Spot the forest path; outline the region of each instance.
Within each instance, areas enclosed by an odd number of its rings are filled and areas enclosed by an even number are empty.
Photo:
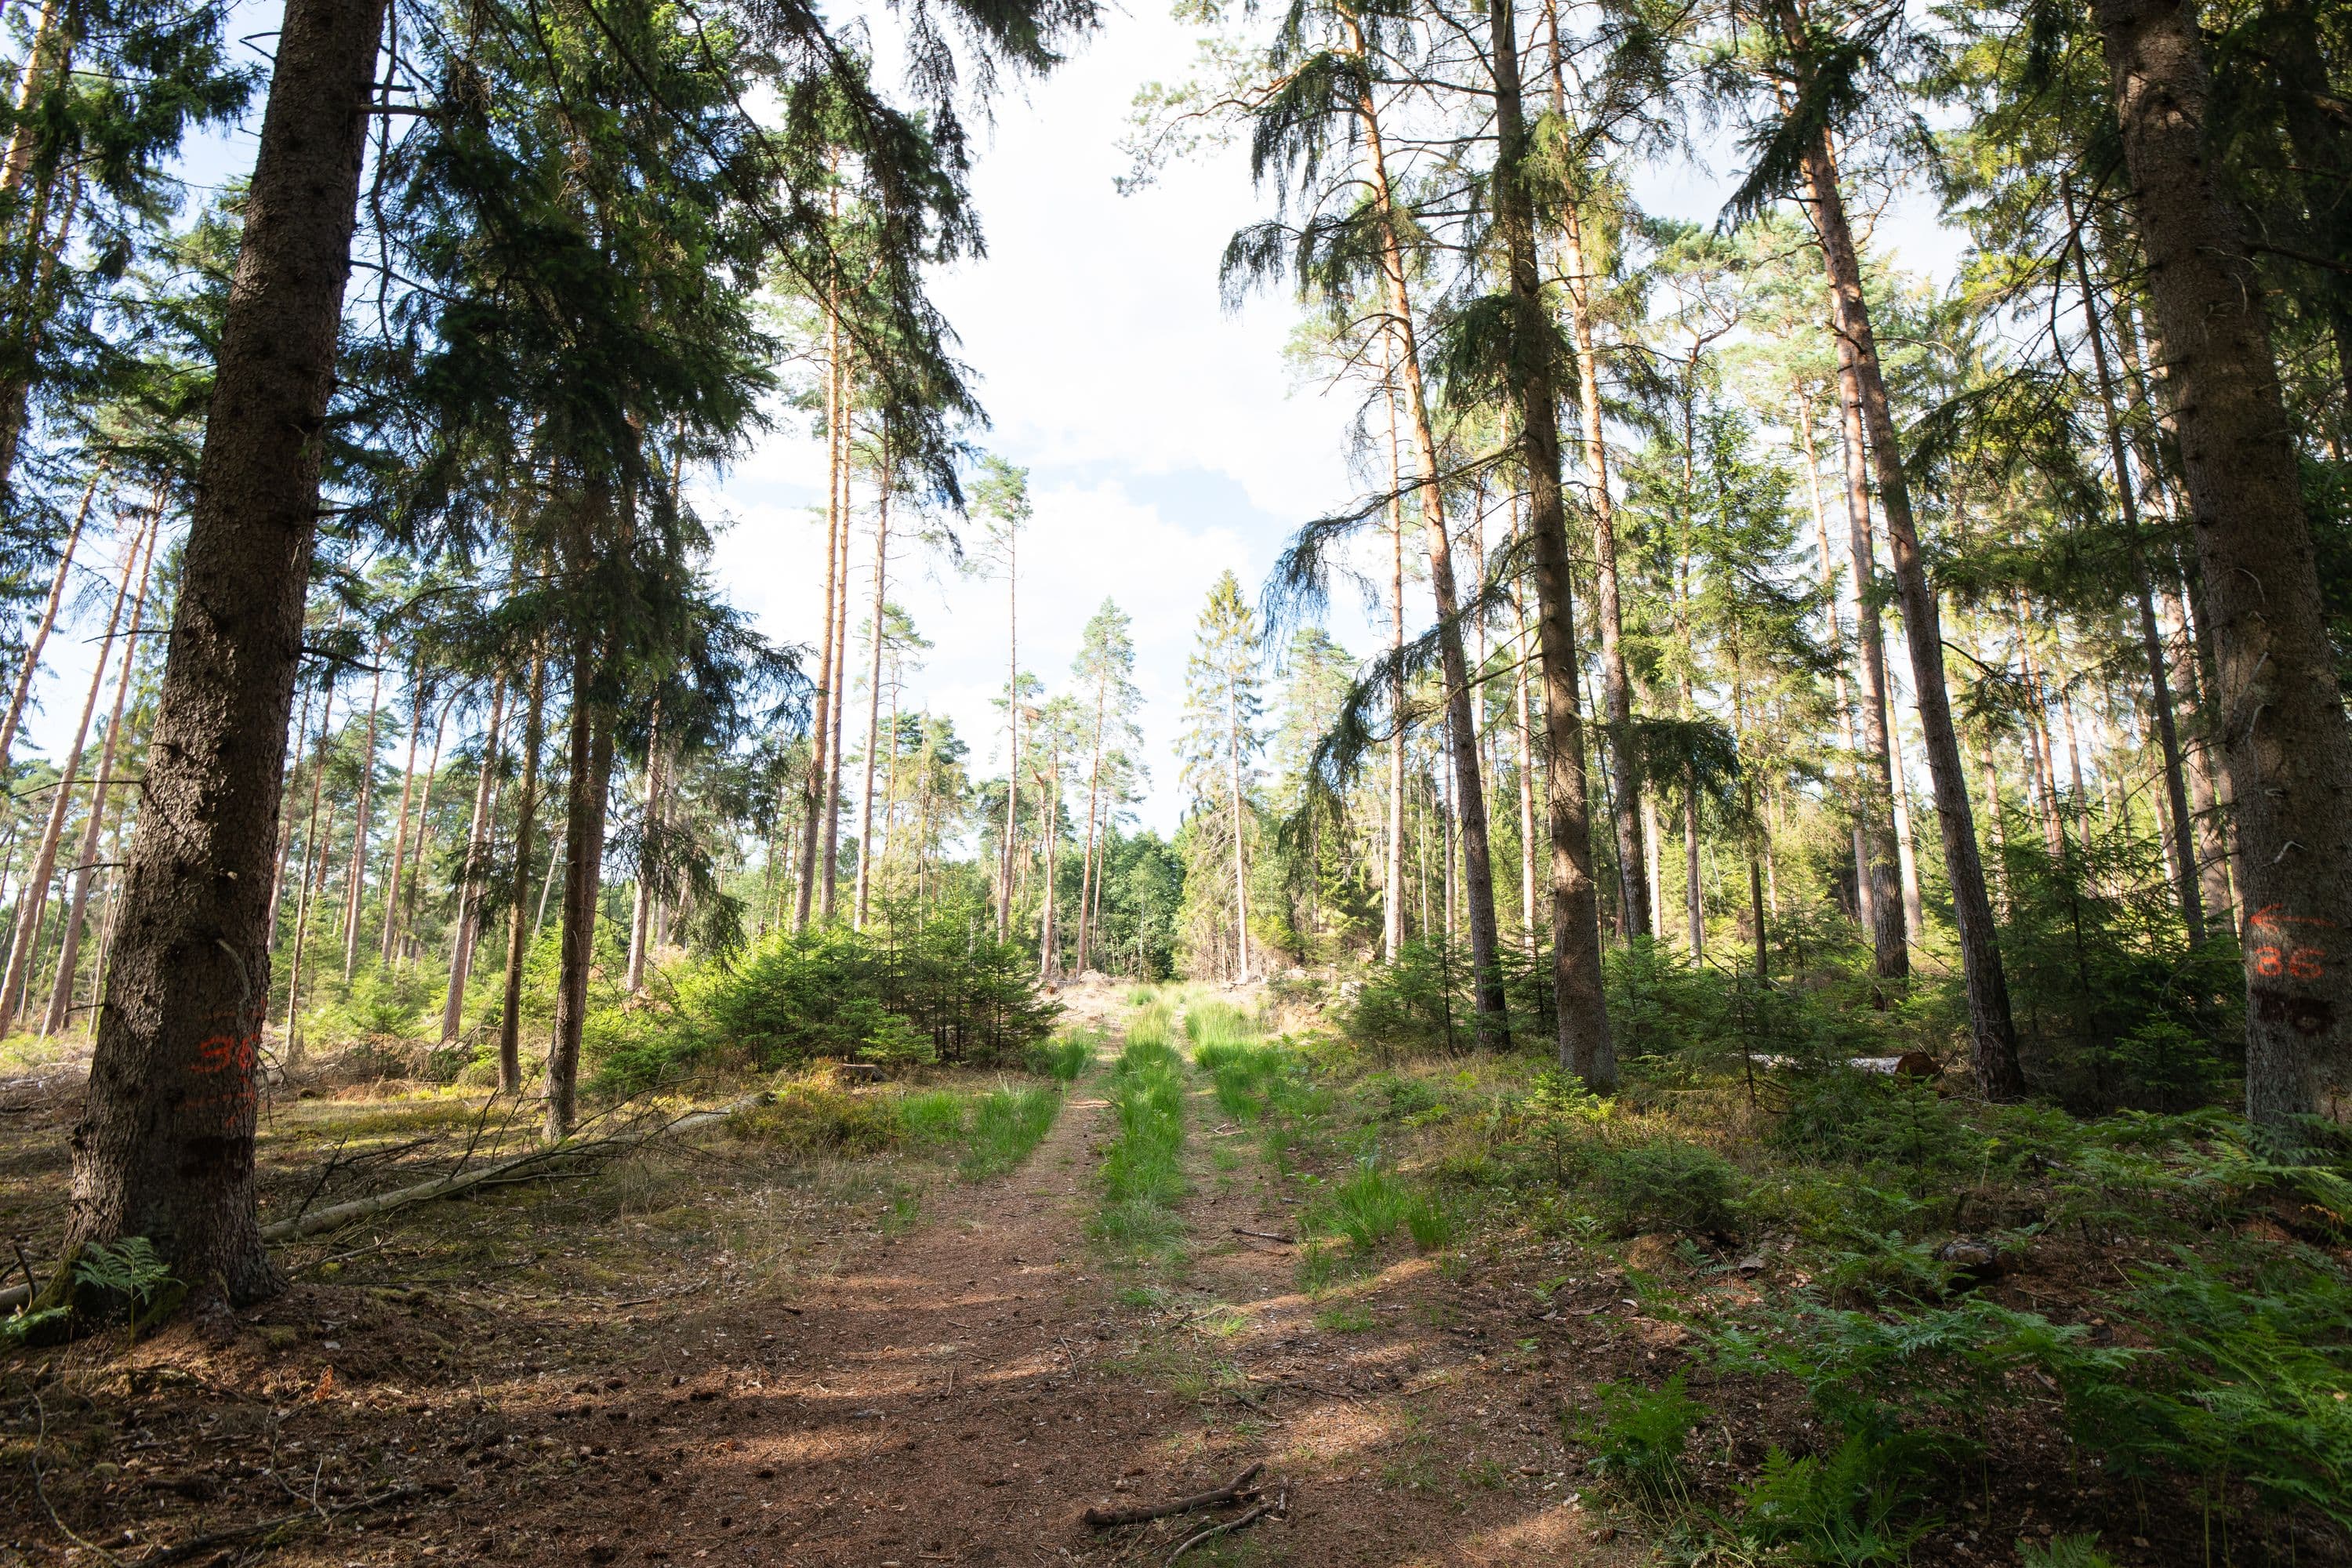
[[[1088,1505],[1129,1506],[1202,1491],[1264,1459],[1266,1496],[1286,1495],[1288,1515],[1195,1550],[1184,1561],[1407,1565],[1604,1563],[1614,1555],[1561,1478],[1558,1430],[1452,1306],[1434,1266],[1416,1258],[1357,1279],[1335,1299],[1299,1294],[1294,1249],[1235,1235],[1234,1229],[1294,1230],[1297,1202],[1194,1078],[1189,1261],[1156,1284],[1111,1269],[1087,1240],[1096,1159],[1117,1133],[1098,1074],[1081,1082],[1027,1166],[996,1181],[935,1194],[917,1225],[768,1300],[718,1301],[662,1326],[623,1380],[632,1445],[503,1503],[471,1553],[549,1562],[877,1565],[1160,1563],[1185,1534],[1234,1510],[1103,1532],[1079,1517]]]

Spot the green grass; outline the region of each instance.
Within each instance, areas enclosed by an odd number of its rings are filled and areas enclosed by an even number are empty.
[[[1063,1103],[1059,1086],[1007,1086],[979,1093],[950,1087],[913,1091],[855,1091],[811,1079],[783,1085],[771,1103],[738,1114],[730,1123],[738,1135],[783,1147],[804,1157],[825,1155],[856,1157],[901,1149],[952,1157],[963,1180],[977,1181],[1009,1172],[1024,1163],[1051,1129]]]
[[[919,1143],[954,1144],[962,1139],[969,1097],[955,1090],[943,1089],[909,1093],[898,1102],[899,1119],[908,1140]]]
[[[1074,1082],[1093,1064],[1104,1037],[1099,1030],[1088,1026],[1067,1031],[1032,1049],[1030,1064],[1033,1069],[1066,1083]]]
[[[1092,1227],[1097,1237],[1117,1251],[1139,1261],[1170,1258],[1180,1247],[1184,1228],[1177,1208],[1187,1189],[1181,1163],[1185,1135],[1183,1062],[1171,1043],[1171,1012],[1164,1004],[1155,1004],[1140,1011],[1129,1023],[1126,1043],[1113,1068],[1109,1098],[1118,1123],[1118,1136],[1102,1162],[1103,1204]]]
[[[970,1182],[1007,1173],[1024,1163],[1054,1125],[1065,1098],[1057,1088],[1035,1087],[998,1089],[975,1100],[965,1152],[960,1163],[961,1173]]]

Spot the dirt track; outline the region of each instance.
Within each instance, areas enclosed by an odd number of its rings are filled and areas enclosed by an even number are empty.
[[[1274,1174],[1204,1089],[1192,1094],[1189,1261],[1181,1277],[1149,1279],[1109,1269],[1085,1233],[1097,1197],[1092,1169],[1113,1128],[1105,1102],[1084,1082],[1024,1168],[981,1185],[935,1185],[909,1226],[827,1193],[755,1192],[758,1218],[793,1261],[780,1269],[748,1267],[757,1227],[650,1234],[646,1225],[467,1204],[416,1212],[356,1266],[391,1284],[303,1283],[251,1314],[233,1344],[206,1347],[184,1328],[127,1354],[91,1344],[11,1376],[26,1392],[16,1438],[46,1421],[45,1501],[20,1457],[5,1467],[0,1563],[97,1562],[64,1528],[129,1563],[383,1564],[446,1561],[835,1564],[1158,1563],[1185,1536],[1238,1509],[1105,1531],[1085,1526],[1088,1506],[1131,1507],[1213,1488],[1263,1459],[1262,1497],[1286,1509],[1184,1559],[1341,1565],[1613,1563],[1629,1550],[1578,1502],[1557,1426],[1565,1385],[1590,1379],[1566,1316],[1549,1323],[1402,1249],[1313,1300],[1297,1290],[1295,1248],[1235,1232],[1293,1233],[1302,1186]],[[433,1248],[493,1260],[447,1289],[413,1289]]]
[[[720,1560],[803,1564],[1105,1563],[1164,1555],[1177,1539],[1236,1510],[1103,1533],[1078,1517],[1088,1505],[1125,1507],[1209,1489],[1263,1458],[1266,1497],[1287,1496],[1287,1514],[1232,1540],[1233,1553],[1312,1563],[1510,1563],[1581,1560],[1582,1514],[1564,1505],[1557,1439],[1485,1373],[1474,1340],[1431,1328],[1441,1286],[1425,1264],[1399,1265],[1367,1302],[1395,1331],[1336,1337],[1315,1329],[1315,1309],[1290,1289],[1288,1249],[1269,1244],[1223,1245],[1237,1223],[1275,1229],[1281,1209],[1256,1182],[1227,1194],[1203,1182],[1188,1215],[1209,1253],[1194,1272],[1223,1304],[1204,1357],[1193,1313],[1126,1302],[1085,1242],[1091,1144],[1105,1136],[1103,1101],[1081,1092],[1028,1167],[998,1183],[960,1192],[905,1238],[877,1246],[782,1311],[751,1303],[679,1320],[628,1373],[630,1390],[583,1398],[583,1424],[630,1406],[635,1451],[499,1512],[499,1554],[561,1557],[566,1542],[592,1561]],[[1511,1430],[1464,1447],[1463,1421]]]

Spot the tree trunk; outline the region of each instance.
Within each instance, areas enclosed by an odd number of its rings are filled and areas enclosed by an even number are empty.
[[[1357,117],[1364,134],[1389,310],[1394,373],[1402,381],[1419,476],[1417,486],[1434,600],[1447,720],[1447,747],[1452,763],[1474,974],[1473,987],[1478,1042],[1483,1048],[1503,1048],[1509,1042],[1494,897],[1487,813],[1447,524],[1444,505],[1442,468],[1423,380],[1417,335],[1376,104],[1368,93],[1358,100]],[[1350,16],[1348,25],[1360,59],[1368,54],[1361,29]]]
[[[525,957],[534,926],[526,919],[538,797],[540,760],[544,742],[544,680],[546,658],[543,651],[534,653],[530,680],[509,900],[509,916],[499,1035],[499,1091],[520,1095],[522,1087],[520,1047],[520,1020]]]
[[[377,734],[382,679],[381,660],[383,649],[378,646],[379,668],[372,682],[371,700],[362,759],[353,846],[348,870],[344,919],[343,981],[348,985],[354,974],[365,878],[372,796],[377,751]]]
[[[415,765],[424,714],[429,701],[419,674],[412,677],[412,716],[404,772],[404,778],[383,902],[383,923],[380,943],[380,963],[388,966],[392,960],[397,924],[395,917],[400,894],[415,773]],[[438,733],[435,749],[438,752]]]
[[[73,880],[50,998],[41,1033],[44,1037],[64,1031],[70,1013],[83,925],[96,867],[99,841],[113,789],[115,763],[139,650],[139,638],[156,545],[161,530],[162,506],[160,497],[146,531],[146,545],[135,590],[119,677],[102,745],[91,799],[73,872]]]
[[[586,1012],[600,888],[605,796],[608,791],[614,743],[610,725],[597,715],[590,692],[593,678],[592,643],[584,632],[576,637],[573,657],[569,784],[565,838],[569,848],[561,912],[560,956],[553,1036],[547,1064],[544,1137],[552,1142],[569,1135],[576,1121],[580,1047]]]
[[[266,901],[319,492],[320,435],[334,363],[383,0],[288,0],[226,316],[167,660],[83,1117],[73,1134],[74,1184],[66,1235],[68,1250],[119,1237],[145,1236],[197,1298],[257,1299],[280,1283],[260,1240],[254,1190],[255,1068],[269,990]]]
[[[1906,945],[1923,942],[1925,917],[1918,860],[1914,836],[1909,795],[1909,782],[1905,762],[1899,718],[1890,712],[1888,741],[1893,784],[1892,805],[1896,844],[1900,894],[1903,904]]]
[[[1838,574],[1819,476],[1819,465],[1810,399],[1801,386],[1791,387],[1811,510],[1816,526],[1819,574],[1822,586],[1824,616],[1832,667],[1833,691],[1844,751],[1856,770],[1852,797],[1857,804],[1864,798],[1862,754],[1856,740],[1853,707],[1847,683],[1844,630],[1837,607]],[[1857,809],[1850,831],[1860,922],[1875,932],[1869,874],[1869,858],[1861,813]]]
[[[1045,780],[1041,780],[1040,795],[1044,802],[1045,852],[1040,936],[1039,980],[1048,982],[1059,979],[1056,884],[1061,774],[1059,753],[1060,731],[1056,729],[1051,751],[1050,790],[1045,787]]]
[[[1593,884],[1572,594],[1573,567],[1566,537],[1557,414],[1559,399],[1536,249],[1532,201],[1526,183],[1528,149],[1512,0],[1489,0],[1489,56],[1495,81],[1498,150],[1493,182],[1493,212],[1506,265],[1510,317],[1509,389],[1529,491],[1549,750],[1555,996],[1561,1064],[1600,1092],[1612,1089],[1617,1069],[1601,984],[1596,889]]]
[[[1238,981],[1246,984],[1250,979],[1244,808],[1242,791],[1240,730],[1237,698],[1229,678],[1228,695],[1228,740],[1234,875],[1236,900]]]
[[[316,868],[323,864],[324,856],[320,845],[320,814],[328,752],[332,731],[331,719],[338,668],[331,666],[322,682],[322,711],[313,763],[313,773],[305,827],[289,971],[289,1005],[286,1020],[286,1060],[289,1067],[299,1061],[301,1044],[297,1024],[307,927],[312,906],[311,892]]]
[[[2094,363],[2127,554],[2132,568],[2142,650],[2147,667],[2156,731],[2160,745],[2165,803],[2169,815],[2175,889],[2189,942],[2194,946],[2205,941],[2204,910],[2198,878],[2185,773],[2168,667],[2139,521],[2137,495],[2119,417],[2116,387],[2087,266],[2087,250],[2075,213],[2072,180],[2063,180],[2062,189],[2070,226],[2074,229],[2074,260]]]
[[[47,641],[56,623],[79,539],[106,465],[100,464],[89,479],[64,547],[42,616],[28,643],[4,721],[0,719],[0,777],[6,776],[13,753],[13,746]]]
[[[865,929],[872,887],[873,825],[877,759],[881,739],[879,721],[887,598],[887,559],[890,480],[887,455],[880,464],[877,480],[877,510],[875,538],[874,577],[867,740],[858,808],[858,857],[853,923],[856,930]]]
[[[1097,705],[1093,730],[1089,774],[1087,826],[1080,894],[1079,921],[1076,962],[1081,974],[1089,967],[1090,946],[1096,933],[1093,910],[1099,871],[1097,862],[1097,836],[1101,788],[1101,772],[1109,680],[1108,671],[1097,684]]]
[[[1578,365],[1585,469],[1594,554],[1595,616],[1599,626],[1604,719],[1611,769],[1612,811],[1619,866],[1622,935],[1654,935],[1655,913],[1650,905],[1640,825],[1642,782],[1636,766],[1631,708],[1631,683],[1622,649],[1622,625],[1612,500],[1610,489],[1592,308],[1593,279],[1585,259],[1581,215],[1571,202],[1563,208],[1562,256]],[[1559,45],[1554,36],[1555,70],[1559,65]]]
[[[2000,779],[1990,739],[1986,737],[1981,742],[1979,755],[1980,771],[1984,776],[1990,834],[1992,847],[1992,873],[1993,893],[1998,910],[2004,920],[2008,915],[2010,904],[2007,882],[2005,815],[2000,789]]]
[[[657,851],[655,847],[659,835],[664,791],[664,770],[660,743],[660,701],[656,696],[646,754],[644,804],[641,823],[638,860],[625,984],[625,993],[634,996],[642,989],[648,945],[652,940],[656,896],[656,883]]]
[[[811,759],[803,793],[805,808],[796,882],[793,930],[796,934],[807,929],[814,896],[831,691],[838,672],[835,668],[832,630],[836,612],[836,595],[845,593],[846,585],[838,580],[839,536],[845,524],[840,504],[841,429],[843,412],[842,336],[837,296],[828,296],[826,317],[828,381],[826,388],[827,467],[828,493],[824,590],[823,598],[824,635],[813,715]]]
[[[26,1003],[36,946],[41,934],[49,882],[54,873],[64,828],[79,780],[80,764],[125,605],[132,588],[133,574],[142,550],[146,530],[142,527],[129,539],[121,562],[121,574],[78,724],[55,785],[43,836],[19,903],[15,936],[5,976],[0,982],[0,1031],[12,1025]],[[97,816],[99,803],[93,802],[92,816]]]
[[[1515,716],[1519,743],[1518,796],[1521,838],[1521,889],[1524,940],[1531,962],[1537,953],[1536,834],[1534,790],[1535,760],[1531,708],[1532,672],[1535,662],[1525,607],[1514,587],[1514,609],[1520,630],[1517,677],[1514,684]]]
[[[1008,647],[1008,742],[1007,795],[1003,838],[1000,849],[1000,876],[996,911],[996,935],[1000,942],[1005,939],[1010,921],[1018,821],[1018,783],[1020,775],[1020,692],[1017,649],[1017,522],[1007,521]]]
[[[2249,916],[2244,958],[2248,992],[2247,1115],[2276,1125],[2315,1110],[2320,1063],[2339,1073],[2352,993],[2352,962],[2340,933],[2352,912],[2352,747],[2325,620],[2291,431],[2284,409],[2257,278],[2206,141],[2207,73],[2196,16],[2175,0],[2097,0],[2093,11],[2101,30],[2161,345],[2165,391],[2177,424],[2217,663],[2216,701],[2233,786]]]
[[[415,910],[421,896],[431,832],[430,805],[446,738],[446,724],[455,701],[454,692],[436,719],[436,738],[419,798],[416,831],[408,865],[407,883],[400,909],[396,912],[397,937],[393,946],[396,955],[414,960],[413,931]],[[394,920],[394,912],[388,910],[387,920]]]
[[[1915,700],[1923,731],[1953,900],[1970,1016],[1974,1066],[1979,1089],[1990,1100],[2014,1100],[2023,1089],[2007,990],[1947,689],[1939,609],[1928,584],[1912,518],[1909,492],[1863,289],[1860,270],[1825,131],[1806,155],[1806,179],[1831,281],[1843,362],[1852,362],[1880,491],[1914,671]],[[1866,570],[1871,557],[1856,551],[1857,574]]]
[[[1384,879],[1383,957],[1391,963],[1398,958],[1404,936],[1403,853],[1406,769],[1405,684],[1401,663],[1392,680],[1386,835],[1387,862]],[[1404,638],[1403,578],[1404,572],[1402,473],[1396,411],[1392,339],[1383,332],[1381,337],[1383,363],[1384,401],[1388,416],[1390,494],[1389,508],[1391,552],[1390,591],[1391,658],[1401,658]]]
[[[850,476],[846,455],[850,434],[844,431],[845,461],[842,477],[842,522],[839,540],[839,584],[835,624],[830,632],[834,646],[831,663],[835,673],[831,697],[822,858],[822,918],[829,925],[837,916],[844,727],[847,679],[850,560],[852,539],[852,512],[850,505]]]
[[[1908,974],[1908,954],[1900,890],[1900,850],[1893,822],[1893,779],[1882,621],[1875,599],[1876,572],[1868,484],[1863,371],[1848,311],[1833,284],[1832,292],[1849,526],[1852,606],[1856,629],[1862,750],[1856,778],[1861,789],[1855,810],[1868,868],[1868,917],[1872,924],[1875,973],[1882,979],[1899,979]],[[1810,204],[1822,227],[1824,209],[1836,198],[1833,169],[1809,174]]]
[[[478,775],[477,787],[459,876],[457,919],[447,993],[443,1014],[441,1043],[445,1047],[454,1043],[461,1031],[464,1001],[475,948],[478,943],[480,900],[489,852],[490,823],[508,677],[502,669],[496,675]]]

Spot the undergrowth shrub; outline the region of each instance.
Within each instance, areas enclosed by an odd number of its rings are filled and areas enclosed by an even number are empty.
[[[1778,1549],[1801,1563],[1856,1568],[1908,1563],[1912,1549],[1938,1521],[1919,1510],[1927,1484],[1949,1457],[1950,1444],[1927,1435],[1899,1432],[1889,1435],[1852,1434],[1826,1454],[1795,1457],[1774,1447],[1756,1481],[1742,1489],[1737,1533],[1754,1545]]]
[[[851,1091],[818,1076],[779,1084],[771,1101],[738,1111],[729,1121],[735,1135],[776,1146],[796,1156],[876,1154],[898,1143],[909,1131],[902,1097]],[[927,1132],[937,1132],[942,1108],[935,1097],[923,1097],[926,1101],[920,1123]]]
[[[1819,1161],[1931,1171],[1975,1170],[1984,1152],[1983,1141],[1962,1124],[1929,1084],[1895,1075],[1878,1075],[1838,1065],[1801,1072],[1791,1081],[1787,1110],[1771,1126],[1767,1141],[1776,1148]]]
[[[929,1059],[982,1066],[1019,1063],[1030,1047],[1047,1038],[1062,1007],[1045,996],[1035,979],[1034,961],[1013,945],[974,933],[958,910],[918,925],[886,920],[862,932],[837,926],[772,935],[730,971],[714,973],[689,1009],[696,1028],[713,1042],[742,1050],[768,1071],[820,1058],[874,1060],[890,1064]]]
[[[1743,1185],[1738,1172],[1724,1157],[1706,1146],[1671,1136],[1661,1136],[1619,1147],[1598,1145],[1587,1155],[1590,1182],[1607,1224],[1622,1234],[1657,1231],[1708,1235],[1730,1233],[1737,1228],[1736,1205]]]
[[[1611,1381],[1595,1385],[1599,1412],[1567,1423],[1569,1437],[1591,1449],[1590,1468],[1599,1476],[1629,1488],[1641,1500],[1686,1508],[1690,1501],[1685,1461],[1689,1435],[1713,1413],[1685,1392],[1686,1373],[1678,1370],[1656,1391],[1636,1384]]]

